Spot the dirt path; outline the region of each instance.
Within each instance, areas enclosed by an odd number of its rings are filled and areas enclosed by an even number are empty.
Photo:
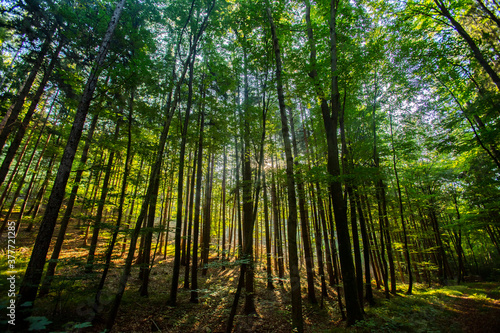
[[[461,296],[454,296],[452,305],[453,309],[457,314],[456,319],[465,333],[496,333],[500,332],[500,301],[498,298],[498,294],[488,294],[488,298],[481,295],[466,292]]]

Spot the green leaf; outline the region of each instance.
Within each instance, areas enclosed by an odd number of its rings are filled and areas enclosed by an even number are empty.
[[[26,320],[30,322],[29,332],[30,331],[43,330],[47,328],[45,327],[53,322],[49,320],[45,317],[41,317],[31,316],[32,317],[28,317]]]
[[[92,325],[92,323],[90,322],[85,322],[77,324],[76,323],[73,327],[74,329],[78,329],[82,328],[91,327]]]

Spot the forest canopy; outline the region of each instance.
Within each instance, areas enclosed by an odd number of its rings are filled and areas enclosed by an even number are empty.
[[[49,320],[77,329],[93,326],[111,331],[126,297],[161,297],[161,303],[175,308],[186,302],[202,303],[212,274],[229,274],[227,295],[223,330],[231,333],[239,312],[249,315],[259,313],[262,289],[283,288],[291,328],[299,332],[307,331],[306,304],[329,304],[351,327],[367,318],[363,309],[374,304],[377,290],[387,299],[397,294],[412,294],[413,286],[500,280],[500,3],[495,0],[333,0],[329,1],[139,0],[5,0],[0,3],[0,232],[3,299],[8,295],[10,276],[16,276],[15,293],[4,303],[15,302],[16,330],[44,329]],[[59,306],[78,307],[84,295],[92,295],[85,311],[74,313]]]

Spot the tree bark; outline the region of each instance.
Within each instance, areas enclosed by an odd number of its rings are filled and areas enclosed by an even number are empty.
[[[267,285],[267,289],[274,290],[272,275],[272,263],[271,259],[272,255],[272,247],[270,230],[269,221],[268,197],[267,192],[267,186],[265,176],[265,170],[262,174],[262,179],[264,191],[263,196],[264,194],[264,226],[265,232],[266,254],[266,263]]]
[[[121,185],[116,224],[113,231],[112,238],[105,253],[105,264],[97,290],[95,297],[95,303],[94,310],[100,305],[100,298],[107,276],[111,262],[111,258],[121,225],[124,207],[125,197],[127,190],[129,172],[133,162],[132,149],[132,125],[133,117],[134,95],[134,88],[132,88],[130,96],[129,106],[128,125],[127,147],[126,152],[124,173]],[[97,116],[93,117],[97,119]]]
[[[409,285],[406,294],[411,295],[412,293],[413,281],[413,277],[411,265],[411,258],[409,253],[407,232],[406,229],[406,225],[404,217],[404,208],[402,200],[402,197],[397,168],[396,157],[396,153],[394,145],[394,140],[392,124],[392,115],[390,115],[390,126],[392,146],[393,160],[393,164],[396,181],[396,183],[398,194],[399,212],[403,231],[404,245],[404,254],[406,261],[409,280]]]
[[[32,117],[43,93],[46,85],[57,61],[60,52],[64,44],[63,44],[62,40],[55,51],[36,92],[33,98],[29,108],[23,119],[23,121],[19,127],[14,138],[11,143],[0,168],[0,186],[3,182],[7,174],[11,164],[23,139]],[[58,96],[56,92],[56,96],[54,99]]]
[[[306,204],[305,192],[303,180],[299,171],[299,165],[296,159],[294,165],[296,170],[297,190],[298,197],[302,240],[304,249],[304,254],[306,266],[306,271],[308,290],[308,299],[311,304],[316,304],[318,303],[316,298],[314,286],[314,267],[313,256],[311,246],[309,226],[310,224],[309,219],[308,208]],[[290,121],[290,128],[292,139],[293,154],[297,160],[298,156],[298,152],[295,132],[293,115],[290,109],[289,111]]]
[[[182,224],[181,215],[182,210],[182,206],[178,206],[178,210],[177,213],[179,216],[176,221],[175,242],[174,265],[173,269],[171,289],[169,298],[168,303],[175,306],[176,302],[180,270],[180,236]],[[205,15],[196,34],[193,37],[192,45],[190,48],[187,63],[188,64],[192,63],[193,67],[196,56],[196,50],[198,43],[208,24],[208,19],[215,5],[215,0],[209,4]],[[183,134],[187,134],[187,123],[186,126],[186,130]],[[180,89],[180,85],[178,85],[177,89]],[[180,202],[182,205],[182,196]],[[190,66],[186,66],[185,71],[188,67]],[[181,191],[182,193],[182,187],[180,187]],[[182,77],[184,77],[184,73]]]
[[[293,159],[289,133],[282,79],[282,65],[279,42],[271,10],[268,6],[267,8],[267,14],[271,29],[276,65],[276,71],[277,91],[281,118],[282,134],[284,145],[286,160],[286,172],[289,210],[287,233],[288,231],[288,245],[291,289],[292,319],[292,326],[298,333],[303,333],[302,305],[300,283],[300,276],[298,264],[297,245],[297,207],[295,191],[295,183],[293,167]]]
[[[337,140],[337,135],[338,117],[340,109],[337,68],[337,46],[336,23],[338,1],[332,0],[330,4],[330,31],[331,65],[331,99],[332,111],[331,116],[325,100],[321,101],[324,125],[327,136],[328,152],[328,173],[336,178],[330,182],[330,191],[332,198],[339,249],[339,256],[341,267],[346,304],[347,320],[347,325],[352,325],[357,321],[363,319],[362,309],[359,303],[353,259],[351,253],[351,246],[346,209],[342,196],[342,187],[339,178],[340,174],[340,170]]]
[[[227,161],[226,148],[224,145],[223,152],[223,168],[222,191],[222,233],[221,256],[223,263],[222,269],[224,270],[225,269],[224,262],[226,258],[226,171]]]
[[[98,204],[97,212],[95,217],[91,242],[87,258],[87,262],[85,268],[85,273],[91,273],[93,269],[95,253],[97,246],[98,239],[100,232],[103,213],[104,208],[106,201],[109,188],[109,182],[111,174],[111,170],[114,162],[115,149],[111,149],[108,159],[105,171],[103,182],[101,186],[101,195]],[[118,141],[120,125],[120,120],[118,120],[116,124],[114,136],[114,142]]]
[[[281,233],[281,227],[279,210],[279,206],[277,194],[275,174],[273,171],[272,175],[271,190],[271,202],[273,214],[274,239],[275,243],[275,255],[277,259],[278,276],[280,285],[283,286],[284,272],[284,262],[283,245],[283,241]],[[272,169],[274,169],[274,160],[272,154],[271,159],[272,165]]]
[[[190,186],[189,209],[188,226],[187,235],[186,258],[185,272],[184,281],[184,288],[189,289],[189,280],[190,282],[189,275],[190,267],[191,251],[190,253],[192,238],[193,212],[194,204],[194,195],[196,175],[197,157],[198,150],[196,149],[194,156],[192,170],[191,182]]]
[[[41,225],[34,245],[32,254],[22,282],[20,288],[19,293],[18,306],[28,302],[34,303],[42,275],[51,238],[53,233],[60,207],[64,198],[65,190],[75,155],[82,133],[83,128],[91,100],[108,50],[116,27],[125,4],[125,0],[121,0],[117,5],[112,16],[98,53],[95,65],[91,72],[86,85],[79,105],[75,117],[68,141],[62,157],[58,171]],[[29,316],[30,308],[26,313],[20,316],[19,320],[22,324],[25,315]],[[18,312],[21,314],[21,307]]]
[[[209,260],[210,242],[211,238],[210,235],[211,231],[212,215],[211,209],[212,197],[213,172],[214,170],[214,153],[207,155],[208,160],[207,167],[207,174],[205,190],[205,203],[203,209],[203,222],[201,258],[202,262],[202,277],[207,275]]]
[[[27,98],[45,57],[50,48],[51,40],[51,36],[45,40],[45,41],[31,69],[31,71],[23,85],[14,103],[10,106],[0,124],[0,153],[2,152],[8,137],[14,128],[17,120]]]
[[[175,233],[175,248],[174,261],[173,276],[169,301],[168,299],[168,304],[172,306],[176,306],[176,301],[178,285],[178,280],[180,272],[181,231],[182,225],[182,215],[184,176],[184,165],[188,126],[192,103],[193,89],[194,64],[196,60],[196,50],[193,50],[193,56],[189,63],[188,97],[184,121],[182,132],[181,131],[182,136],[180,149],[179,162],[177,198],[177,211]]]
[[[193,258],[191,278],[191,284],[190,303],[199,303],[198,294],[198,282],[197,278],[198,270],[198,247],[199,233],[200,217],[201,195],[202,172],[203,150],[203,142],[204,120],[204,108],[201,109],[200,133],[198,145],[197,167],[196,180],[196,188],[195,207],[193,227]]]
[[[365,298],[370,305],[374,305],[374,300],[371,282],[370,263],[370,246],[368,234],[365,219],[361,205],[360,197],[356,187],[353,190],[359,218],[359,222],[361,231],[363,248],[364,271],[365,275]]]

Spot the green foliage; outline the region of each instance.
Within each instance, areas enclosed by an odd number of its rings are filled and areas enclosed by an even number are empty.
[[[52,323],[52,322],[45,317],[31,316],[25,319],[29,322],[29,331],[33,331],[44,330],[48,327],[46,326]]]

